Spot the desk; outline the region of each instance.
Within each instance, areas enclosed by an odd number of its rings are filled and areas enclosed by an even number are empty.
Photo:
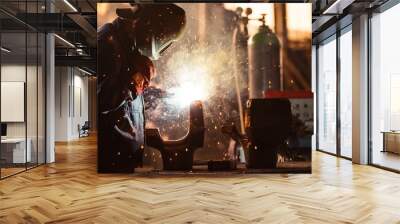
[[[380,132],[383,133],[383,148],[382,152],[390,152],[400,154],[400,131],[388,131],[384,132]]]
[[[20,163],[31,162],[31,139],[28,138],[25,142],[25,138],[7,138],[5,139],[1,139],[1,156],[6,162],[7,163],[15,163],[13,164]],[[27,145],[26,150],[25,152],[25,145]],[[28,144],[25,143],[27,142]]]

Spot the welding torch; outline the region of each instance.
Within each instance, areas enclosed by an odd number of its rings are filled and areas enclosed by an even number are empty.
[[[168,92],[164,90],[153,86],[148,86],[143,93],[144,97],[145,104],[146,109],[155,108],[156,108],[160,100],[171,97],[174,94],[168,93]]]

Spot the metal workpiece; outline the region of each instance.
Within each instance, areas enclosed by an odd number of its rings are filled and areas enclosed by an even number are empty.
[[[194,101],[190,106],[190,124],[188,133],[182,138],[178,140],[163,140],[161,136],[158,128],[150,128],[146,129],[145,133],[146,137],[146,142],[147,146],[153,147],[160,151],[162,157],[164,170],[191,170],[193,165],[193,158],[195,150],[199,148],[203,147],[205,130],[203,112],[203,106],[201,101]]]

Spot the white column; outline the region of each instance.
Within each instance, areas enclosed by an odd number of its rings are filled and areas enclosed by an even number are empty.
[[[352,84],[352,93],[353,97],[352,104],[352,159],[354,163],[361,164],[368,164],[368,15],[365,14],[353,19],[352,28],[352,70],[353,75]]]
[[[54,34],[48,33],[46,36],[46,163],[50,163],[55,162],[55,147],[54,143],[55,123],[55,45]],[[46,1],[46,12],[54,12],[54,6],[50,1]]]
[[[54,34],[47,34],[46,39],[46,61],[47,65],[46,70],[46,126],[46,163],[51,163],[55,161],[54,135],[55,131],[55,53]]]
[[[72,76],[72,68],[70,67],[61,66],[55,68],[55,141],[68,141],[72,139],[71,128],[72,120],[72,106],[71,108],[72,100],[72,80],[71,82]]]

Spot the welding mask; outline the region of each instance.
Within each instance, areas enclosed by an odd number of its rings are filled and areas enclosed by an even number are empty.
[[[182,34],[186,24],[186,19],[185,10],[174,4],[132,4],[132,9],[117,9],[117,13],[119,17],[133,21],[135,44],[135,48],[143,55],[147,56],[153,60],[157,60],[163,52],[177,40]]]

